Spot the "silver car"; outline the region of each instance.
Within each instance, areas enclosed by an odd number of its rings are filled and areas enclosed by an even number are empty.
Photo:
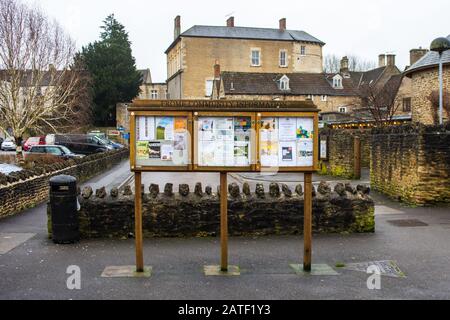
[[[1,145],[1,150],[4,151],[16,151],[17,147],[17,146],[14,139],[10,138],[8,138],[4,140],[4,141]]]

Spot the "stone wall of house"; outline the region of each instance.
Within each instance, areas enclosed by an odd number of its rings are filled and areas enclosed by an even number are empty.
[[[182,99],[206,99],[206,80],[214,80],[214,66],[218,60],[222,71],[249,72],[262,72],[281,73],[304,72],[319,73],[323,72],[322,53],[322,48],[319,44],[307,43],[300,43],[306,47],[306,56],[300,56],[300,49],[297,43],[286,41],[274,41],[258,40],[185,37],[168,53],[169,73],[169,78],[179,70],[180,65],[183,70]],[[261,53],[261,66],[251,66],[251,49],[259,49]],[[280,50],[286,50],[288,54],[288,67],[279,67]],[[173,88],[169,84],[169,92],[171,97],[175,98]],[[176,67],[171,67],[172,63]]]
[[[158,185],[151,185],[149,193],[143,194],[143,227],[145,237],[198,237],[219,235],[220,225],[220,194],[209,187],[205,189],[198,183],[192,193],[187,185],[181,185],[178,194],[174,194],[172,184],[167,184],[162,194]],[[249,185],[245,183],[242,191],[237,184],[230,185],[228,194],[230,234],[234,236],[255,235],[290,235],[303,233],[304,192],[300,184],[294,192],[288,186],[272,183],[268,194],[262,184],[257,185],[255,192],[251,192]],[[328,184],[322,183],[313,193],[313,219],[314,231],[318,233],[369,233],[375,231],[374,202],[369,196],[370,188],[363,186],[354,188],[350,185],[337,184],[333,192]],[[104,188],[97,190],[94,195],[92,188],[86,187],[82,192],[80,197],[81,209],[79,213],[81,237],[85,239],[92,238],[123,238],[132,237],[134,233],[134,196],[129,186],[122,192],[114,188],[108,196]],[[51,214],[49,205],[49,233],[51,237]]]
[[[49,179],[58,175],[70,175],[76,177],[79,182],[84,182],[109,169],[129,157],[129,149],[122,150],[92,155],[81,159],[72,160],[53,164],[35,168],[31,170],[26,170],[8,175],[0,174],[0,219],[20,212],[26,209],[31,208],[47,200],[49,196]]]
[[[369,130],[341,129],[336,129],[326,128],[320,130],[320,138],[325,140],[328,136],[328,161],[322,160],[320,162],[321,174],[327,175],[331,175],[348,179],[353,179],[354,177],[355,164],[354,149],[355,137],[360,137],[361,141],[361,168],[370,168],[370,144],[371,142]]]
[[[412,112],[413,122],[419,122],[428,125],[434,124],[432,109],[432,105],[428,98],[433,91],[439,90],[438,69],[437,67],[412,73]],[[444,82],[444,90],[450,92],[450,65],[446,65],[444,68],[443,78]]]
[[[450,122],[445,126],[426,126],[419,124],[394,127],[372,129],[372,154],[371,177],[372,188],[388,195],[398,200],[415,205],[432,205],[442,203],[450,203]]]

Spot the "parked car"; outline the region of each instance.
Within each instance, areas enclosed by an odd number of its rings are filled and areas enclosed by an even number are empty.
[[[65,146],[57,145],[40,145],[36,146],[32,146],[28,152],[27,151],[27,155],[51,155],[62,158],[66,160],[80,158],[84,157],[83,155],[79,155],[74,153],[66,147]]]
[[[31,148],[32,146],[41,145],[46,145],[45,136],[40,136],[42,137],[31,137],[26,140],[23,146],[23,151],[28,152]]]
[[[1,150],[4,151],[16,151],[17,147],[16,142],[15,144],[15,139],[11,138],[8,138],[4,140],[1,145]]]
[[[91,137],[96,137],[104,141],[107,145],[111,146],[114,150],[122,149],[125,147],[121,144],[116,142],[109,139],[106,134],[99,131],[93,131],[87,134]]]
[[[81,135],[50,135],[46,137],[46,145],[59,145],[67,147],[71,151],[76,154],[87,155],[109,151],[114,149],[105,142],[98,137],[80,134]]]

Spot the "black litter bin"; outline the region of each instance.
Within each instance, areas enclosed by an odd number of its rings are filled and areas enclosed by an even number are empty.
[[[77,207],[78,202],[77,197],[77,180],[73,176],[61,175],[50,179],[50,199],[52,223],[52,237],[54,242],[58,244],[71,244],[80,241],[79,222]]]

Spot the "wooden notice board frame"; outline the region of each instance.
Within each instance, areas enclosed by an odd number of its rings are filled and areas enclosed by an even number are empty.
[[[261,123],[263,118],[312,118],[314,122],[313,145],[314,143],[313,153],[314,151],[313,161],[313,165],[308,167],[277,167],[277,171],[281,173],[297,172],[301,172],[305,173],[310,172],[317,172],[319,169],[319,139],[318,135],[319,131],[319,118],[318,113],[312,112],[264,112],[260,113],[257,113],[257,162],[256,171],[267,170],[273,169],[270,167],[263,167],[261,164],[260,154],[261,156],[260,139]]]
[[[257,150],[256,145],[256,136],[253,134],[256,134],[256,114],[253,112],[195,112],[193,119],[194,124],[193,127],[193,171],[202,172],[251,172],[255,171],[256,165],[256,154]],[[251,136],[250,144],[251,148],[250,159],[250,165],[243,167],[222,167],[204,166],[200,166],[198,161],[199,149],[198,143],[199,139],[198,133],[199,133],[199,123],[198,119],[204,117],[215,117],[220,118],[243,117],[247,117],[251,119]]]
[[[228,194],[227,176],[228,172],[259,172],[267,168],[261,167],[260,156],[260,127],[261,119],[266,117],[283,118],[313,118],[314,123],[313,150],[313,165],[309,167],[281,167],[277,171],[286,173],[293,172],[304,173],[304,240],[303,267],[305,272],[311,272],[312,268],[312,173],[318,171],[319,165],[319,111],[312,101],[289,101],[209,100],[135,100],[130,108],[130,162],[131,170],[135,175],[135,227],[136,249],[136,272],[144,273],[142,206],[142,172],[220,172],[220,195]],[[249,167],[203,167],[198,165],[198,121],[199,117],[250,117],[252,122],[251,149],[251,162]],[[188,117],[188,147],[190,164],[185,166],[137,166],[136,159],[136,118],[141,116],[158,117]],[[233,267],[228,265],[228,197],[220,196],[221,226],[221,265],[217,267],[218,275],[226,275]]]
[[[187,172],[192,170],[192,122],[192,112],[187,112],[173,111],[169,112],[157,111],[132,111],[130,117],[130,163],[132,172],[170,172],[174,171]],[[136,145],[137,141],[136,136],[137,136],[136,129],[136,119],[139,117],[186,117],[187,119],[188,144],[187,149],[189,153],[189,164],[185,166],[137,166],[136,161]]]

